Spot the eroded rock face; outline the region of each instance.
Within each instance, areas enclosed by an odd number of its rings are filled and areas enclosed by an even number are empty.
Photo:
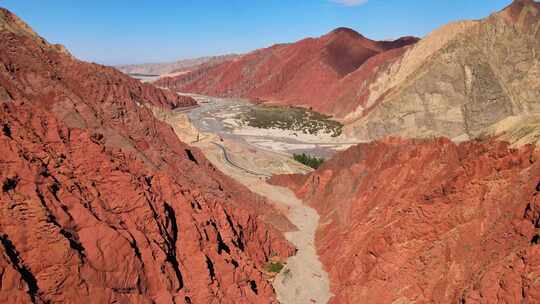
[[[516,0],[509,7],[481,21],[467,21],[447,25],[433,32],[388,66],[377,71],[370,81],[363,83],[365,96],[354,113],[349,114],[347,132],[365,139],[375,139],[390,135],[414,137],[444,136],[460,140],[477,137],[488,127],[510,116],[526,116],[540,113],[540,62],[537,54],[540,49],[540,4],[530,0]]]
[[[317,235],[317,249],[330,276],[335,296],[331,303],[536,303],[540,301],[540,240],[540,163],[532,145],[516,150],[509,149],[508,144],[494,141],[475,141],[457,145],[445,139],[419,141],[392,139],[356,146],[339,154],[309,176],[285,176],[274,179],[276,183],[291,185],[301,197],[321,214],[321,223]]]
[[[155,119],[146,104],[171,108],[192,105],[195,101],[138,82],[111,68],[81,62],[23,29],[10,12],[1,9],[0,22],[9,22],[0,27],[0,184],[0,303],[213,303],[272,303],[276,297],[263,272],[264,263],[272,256],[286,257],[294,251],[280,234],[260,220],[260,216],[269,211],[265,201],[216,170],[199,151],[179,141],[171,128]]]
[[[356,74],[355,78],[367,78],[378,66],[394,59],[403,53],[392,51],[416,43],[419,39],[412,37],[406,37],[393,41],[373,41],[348,28],[339,28],[321,37],[305,39],[291,44],[281,44],[255,51],[243,56],[216,66],[204,67],[180,76],[160,79],[157,84],[177,91],[198,93],[224,97],[243,97],[265,102],[308,107],[320,112],[340,116],[344,116],[358,106],[357,98],[346,98],[344,90],[359,85],[346,79],[371,59],[375,57],[368,66]]]

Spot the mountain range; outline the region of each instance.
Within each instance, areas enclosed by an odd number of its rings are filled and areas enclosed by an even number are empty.
[[[228,54],[230,55],[212,56],[202,57],[191,59],[178,60],[173,62],[153,63],[121,65],[115,67],[123,73],[130,74],[153,75],[165,75],[186,72],[195,69],[199,69],[201,65],[216,65],[225,61],[231,60],[239,56],[235,54]]]

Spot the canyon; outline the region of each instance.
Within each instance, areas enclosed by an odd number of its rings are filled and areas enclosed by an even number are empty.
[[[63,46],[47,42],[10,11],[0,8],[0,183],[0,301],[8,303],[342,303],[540,303],[540,112],[540,4],[532,0],[514,0],[509,6],[481,20],[462,21],[445,25],[423,38],[405,37],[390,41],[374,41],[349,28],[338,28],[323,36],[264,48],[242,55],[198,59],[181,65],[182,71],[159,65],[121,67],[126,74],[164,68],[168,74],[150,83],[129,77],[115,68],[79,61]],[[299,113],[333,122],[340,132],[310,131],[286,120]],[[290,157],[298,152],[327,158],[317,170],[306,166]],[[252,118],[270,124],[248,125],[245,116],[264,108],[270,113]]]
[[[320,218],[315,240],[317,251],[329,276],[333,296],[328,303],[538,303],[540,299],[537,292],[540,275],[539,218],[537,197],[540,172],[537,162],[539,79],[540,4],[530,0],[516,0],[503,10],[481,20],[456,22],[438,29],[421,40],[373,55],[358,65],[351,64],[344,77],[327,85],[314,75],[325,75],[303,71],[299,74],[275,59],[281,50],[292,50],[284,58],[295,58],[292,54],[313,41],[333,41],[335,36],[360,37],[353,32],[341,28],[320,38],[262,49],[210,70],[161,80],[158,84],[175,90],[219,96],[243,97],[254,102],[308,107],[331,115],[345,124],[345,136],[362,143],[335,155],[312,174],[274,175],[269,182],[292,189],[301,200],[318,211]],[[323,58],[309,63],[309,68],[332,67]],[[284,79],[288,87],[262,85]],[[310,93],[299,97],[300,87]],[[311,59],[309,50],[299,56]],[[305,84],[292,89],[292,84]],[[267,59],[268,65],[259,64]]]

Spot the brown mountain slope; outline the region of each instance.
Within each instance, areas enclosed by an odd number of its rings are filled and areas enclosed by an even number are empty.
[[[517,0],[503,10],[479,21],[468,21],[447,25],[435,31],[407,51],[394,62],[377,71],[370,81],[362,85],[360,93],[364,95],[362,104],[346,118],[350,124],[347,131],[365,139],[379,138],[388,135],[416,137],[445,136],[460,140],[477,137],[488,127],[509,117],[540,114],[540,61],[538,55],[540,47],[540,4],[530,0]]]
[[[291,186],[301,198],[319,211],[321,219],[316,238],[316,244],[323,263],[329,273],[334,296],[332,303],[540,303],[540,170],[539,155],[531,145],[515,150],[509,149],[507,144],[493,141],[475,141],[457,145],[445,139],[417,141],[393,139],[356,146],[338,154],[309,176],[280,176],[274,178],[274,183]]]
[[[392,41],[372,41],[347,28],[339,28],[321,37],[305,39],[292,44],[280,44],[264,49],[260,49],[236,59],[214,67],[206,68],[183,75],[159,80],[156,85],[168,87],[178,91],[198,93],[217,96],[240,97],[269,101],[280,104],[301,105],[329,114],[344,115],[349,108],[353,110],[356,100],[346,100],[347,104],[335,106],[334,102],[340,95],[340,91],[331,89],[371,58],[384,54],[385,60],[374,60],[375,65],[398,56],[401,52],[392,52],[390,57],[387,52],[416,42],[417,38],[407,37]]]
[[[169,107],[192,105],[195,101],[138,82],[111,68],[80,62],[59,47],[50,45],[10,12],[0,8],[0,168],[0,303],[272,303],[275,298],[273,289],[263,274],[264,264],[271,255],[286,257],[293,250],[280,234],[260,220],[263,216],[272,212],[262,199],[217,171],[200,152],[179,141],[171,128],[155,119],[146,104]]]

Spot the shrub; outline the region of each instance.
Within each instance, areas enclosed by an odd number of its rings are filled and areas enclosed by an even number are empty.
[[[266,129],[275,128],[302,132],[306,134],[319,134],[319,132],[327,133],[334,137],[339,136],[342,132],[342,124],[330,118],[332,117],[303,108],[272,106],[253,106],[250,110],[237,116],[244,124],[252,127]]]
[[[283,263],[279,262],[270,262],[268,263],[267,263],[266,267],[265,267],[268,272],[277,273],[278,273],[283,269],[284,265]]]
[[[319,168],[322,164],[324,162],[324,158],[320,158],[313,156],[308,155],[304,153],[300,154],[293,154],[293,159],[305,165],[315,169]]]

